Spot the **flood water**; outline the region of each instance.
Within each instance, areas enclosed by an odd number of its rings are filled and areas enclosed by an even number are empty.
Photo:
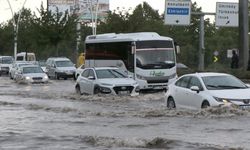
[[[164,92],[152,93],[144,93],[136,97],[119,97],[98,95],[94,96],[81,95],[76,95],[74,89],[75,80],[51,80],[49,84],[43,85],[32,85],[18,84],[6,77],[0,77],[0,149],[15,150],[85,150],[160,150],[170,149],[185,150],[216,150],[233,149],[237,150],[246,149],[250,149],[250,111],[233,108],[211,108],[204,110],[168,110],[165,105],[163,97]]]

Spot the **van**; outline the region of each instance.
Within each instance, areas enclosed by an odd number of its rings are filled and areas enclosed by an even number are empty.
[[[12,56],[0,56],[0,75],[4,73],[7,74],[8,74],[11,66],[12,66],[13,60],[14,60]]]
[[[35,62],[36,61],[36,57],[34,53],[22,52],[21,53],[17,53],[16,56],[16,61],[28,61]]]
[[[50,57],[52,58],[48,58],[46,62],[46,67],[47,73],[49,78],[54,78],[59,80],[60,78],[64,78],[66,80],[68,78],[74,78],[75,80],[75,74],[76,68],[74,64],[73,64],[71,60],[65,57]]]

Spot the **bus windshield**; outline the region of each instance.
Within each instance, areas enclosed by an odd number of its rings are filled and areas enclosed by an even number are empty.
[[[167,69],[171,68],[175,66],[175,61],[174,48],[173,50],[165,49],[157,50],[159,49],[148,49],[146,50],[142,50],[136,51],[136,65],[138,68],[145,69]]]

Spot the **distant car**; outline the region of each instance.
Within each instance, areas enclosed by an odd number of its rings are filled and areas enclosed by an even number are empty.
[[[84,63],[83,65],[80,66],[76,69],[75,74],[75,79],[77,79],[80,74],[81,74],[85,67]]]
[[[165,95],[165,99],[167,107],[172,109],[173,108],[186,108],[193,109],[202,108],[206,108],[210,106],[219,106],[228,105],[226,106],[236,105],[242,108],[250,108],[250,88],[240,80],[233,76],[228,74],[220,73],[196,73],[184,75],[174,82],[168,86],[168,90]]]
[[[14,59],[13,58],[12,56],[0,56],[0,75],[3,74],[7,74],[8,76],[9,72],[9,71]]]
[[[113,67],[96,67],[94,68],[88,68],[84,69],[80,76],[77,79],[75,88],[77,93],[82,94],[84,93],[89,94],[95,94],[99,93],[117,95],[128,95],[135,96],[139,94],[139,86],[137,82],[133,79],[128,77],[123,71],[117,68]]]
[[[40,66],[45,73],[47,73],[46,66],[46,61],[42,60],[40,61],[38,61],[38,65]]]
[[[24,65],[26,66],[22,66],[18,72],[16,76],[16,81],[20,83],[48,83],[48,78],[47,74],[45,74],[40,66],[36,65]]]
[[[27,65],[32,65],[32,63],[31,62],[21,61],[17,61],[13,62],[13,63],[10,68],[9,75],[10,79],[14,79],[14,81],[18,70],[20,70],[21,67]]]
[[[50,57],[52,58],[48,58],[46,62],[46,70],[49,77],[52,77],[59,80],[60,78],[64,78],[66,80],[68,78],[75,78],[75,73],[76,69],[75,65],[71,62],[71,60],[65,57]]]

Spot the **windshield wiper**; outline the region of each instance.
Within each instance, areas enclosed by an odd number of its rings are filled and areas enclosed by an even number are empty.
[[[244,87],[234,86],[226,85],[219,85],[217,86],[223,88],[236,89],[243,89],[247,87]]]
[[[219,87],[215,85],[211,85],[209,84],[205,86],[216,88],[220,88]]]

